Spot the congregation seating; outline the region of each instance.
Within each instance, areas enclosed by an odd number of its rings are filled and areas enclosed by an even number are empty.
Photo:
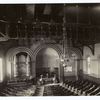
[[[57,96],[69,96],[76,95],[76,94],[69,90],[59,85],[57,86],[53,86],[51,87],[53,91],[53,94]]]
[[[0,96],[33,96],[35,92],[36,86],[34,85],[33,84],[30,80],[30,82],[22,81],[20,79],[19,83],[18,81],[16,82],[12,81],[8,83],[4,84],[0,86]]]
[[[61,83],[43,84],[45,85],[33,85],[33,82],[31,81],[28,82],[24,81],[21,82],[21,80],[16,82],[12,81],[8,83],[0,84],[0,96],[92,96],[94,95],[99,96],[100,94],[100,85],[94,82],[88,80],[82,79],[78,79],[80,80],[72,81],[66,80],[65,82]]]
[[[50,85],[52,86],[49,85],[44,87],[44,96],[93,96],[94,95],[99,96],[100,94],[100,85],[94,82],[88,80],[80,79],[76,81],[68,81],[68,80],[63,83],[61,83],[57,85]]]
[[[30,77],[25,77],[19,78],[21,77],[17,77],[15,78],[14,78],[10,80],[7,81],[7,84],[11,84],[11,85],[19,83],[25,83],[23,84],[28,83],[34,83],[34,78]]]
[[[74,92],[75,94],[80,95],[90,96],[91,95],[100,95],[100,85],[94,82],[88,80],[80,79],[78,80],[73,82],[71,81],[66,81],[62,86],[69,90]]]
[[[91,96],[95,95],[99,96],[100,94],[100,85],[92,81],[84,79],[80,79],[76,81],[70,81],[66,80],[66,81],[62,83],[46,84],[41,86],[44,87],[44,93],[42,90],[43,93],[41,95],[46,96]],[[40,95],[40,94],[41,90],[40,87],[37,87],[36,95]]]
[[[17,87],[13,86],[15,87],[7,86],[1,91],[0,92],[0,96],[30,96],[34,95],[35,87],[36,86],[29,86],[21,87]]]
[[[54,85],[50,85],[44,86],[44,91],[43,96],[67,96],[78,95],[74,93],[67,89],[63,87],[58,84]]]

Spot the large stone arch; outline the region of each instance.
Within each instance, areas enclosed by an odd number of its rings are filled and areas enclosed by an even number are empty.
[[[12,57],[18,53],[21,52],[25,52],[30,55],[32,62],[32,76],[35,77],[36,77],[36,67],[35,69],[36,65],[36,57],[39,51],[44,48],[49,48],[47,47],[52,48],[58,52],[59,57],[62,57],[63,51],[62,50],[62,46],[55,44],[51,44],[47,43],[49,44],[41,44],[37,46],[39,47],[35,48],[35,50],[30,49],[26,47],[18,47],[9,49],[6,55],[6,59],[7,57],[6,61],[7,73],[6,73],[8,78],[11,78],[11,66],[10,68],[11,65]],[[82,57],[82,56],[79,50],[74,48],[71,48],[71,51],[77,54],[79,59],[83,58]]]
[[[36,65],[36,57],[40,50],[44,48],[49,48],[47,47],[52,48],[58,52],[59,58],[61,58],[63,53],[62,46],[60,46],[56,44],[42,44],[41,46],[41,44],[34,50],[33,54],[34,58],[33,59],[34,63],[33,61],[34,69],[35,73],[36,71],[36,67],[35,69]],[[82,59],[82,55],[78,49],[74,48],[70,48],[71,52],[76,53],[74,54],[78,55],[78,59]],[[81,62],[79,66],[82,66],[82,64]]]
[[[13,56],[21,52],[25,52],[31,57],[32,67],[33,65],[33,59],[34,55],[33,57],[33,51],[30,49],[26,47],[15,47],[17,48],[13,48],[9,49],[6,55],[6,64],[7,76],[8,80],[10,78],[11,79],[12,78],[11,69],[11,65],[13,62]],[[34,76],[34,73],[32,71],[32,76]],[[33,66],[32,69],[33,70],[34,70]]]
[[[41,44],[34,50],[33,55],[34,56],[33,60],[34,62],[33,63],[35,74],[36,72],[36,59],[37,55],[41,49],[47,48],[51,48],[55,50],[55,52],[56,50],[59,56],[59,59],[62,55],[62,49],[56,44],[51,44],[47,43],[49,44]]]

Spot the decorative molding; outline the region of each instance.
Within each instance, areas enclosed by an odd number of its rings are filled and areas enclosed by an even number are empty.
[[[25,52],[30,55],[31,58],[33,58],[33,51],[30,49],[26,47],[15,47],[17,48],[12,48],[8,50],[7,54],[6,54],[9,60],[11,60],[12,56],[13,56],[20,52]]]

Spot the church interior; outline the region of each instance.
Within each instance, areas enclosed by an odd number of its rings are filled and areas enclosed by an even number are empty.
[[[0,4],[0,96],[99,96],[100,94],[100,32],[100,4],[98,3],[68,3],[62,4],[64,3],[60,4]]]

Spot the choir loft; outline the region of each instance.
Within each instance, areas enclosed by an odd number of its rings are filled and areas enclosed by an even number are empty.
[[[93,4],[86,3],[88,4],[0,4],[0,96],[83,96],[100,96],[100,4]]]

